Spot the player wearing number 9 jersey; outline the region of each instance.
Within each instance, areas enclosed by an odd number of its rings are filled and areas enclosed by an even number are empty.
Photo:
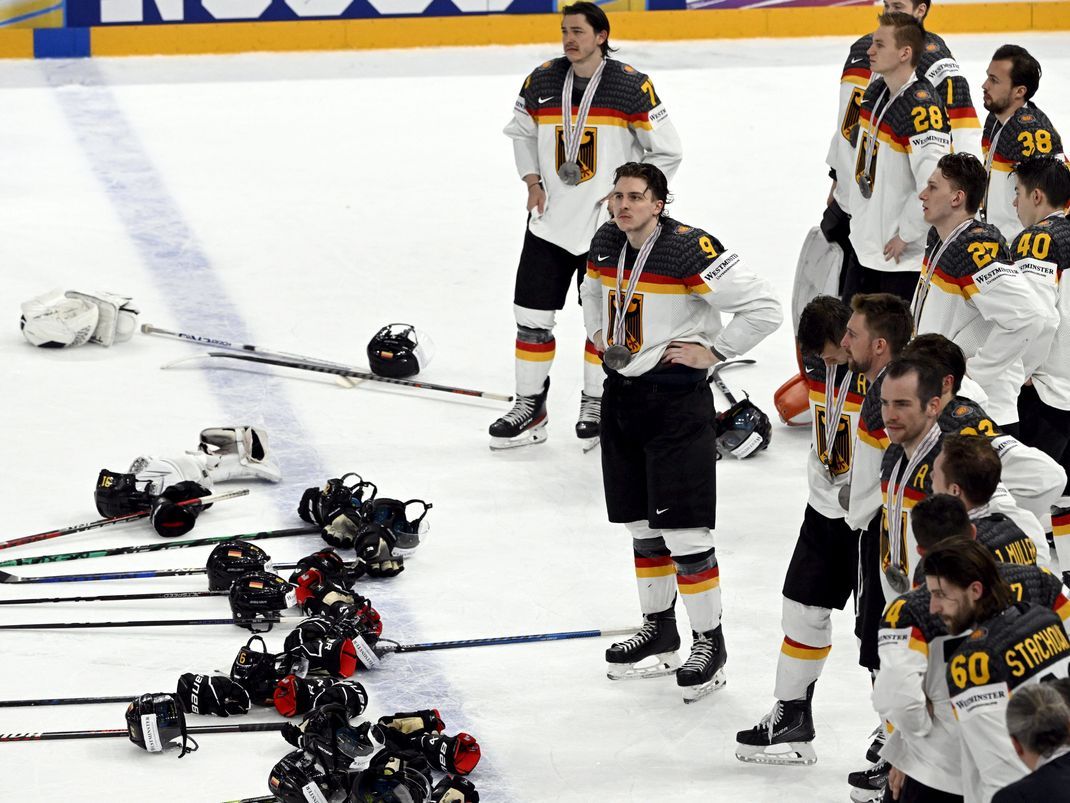
[[[979,384],[988,397],[986,409],[1003,429],[1018,422],[1017,399],[1024,377],[1023,357],[1033,341],[1049,335],[1059,320],[1050,304],[1042,299],[1015,267],[1000,232],[991,224],[977,222],[974,218],[984,190],[984,168],[971,154],[950,154],[941,158],[920,195],[925,221],[930,224],[923,269],[911,306],[917,335],[935,331],[954,341],[966,354],[968,375]]]
[[[1013,588],[1000,574],[991,553],[975,542],[955,539],[930,551],[925,557],[926,584],[931,596],[930,611],[940,617],[951,636],[973,630],[949,657],[946,677],[961,747],[963,793],[966,801],[989,803],[996,791],[1024,776],[1026,769],[1018,758],[1009,739],[1005,722],[1006,705],[1012,693],[1023,685],[1067,676],[1070,669],[1070,644],[1060,615],[1047,607],[1017,601]]]

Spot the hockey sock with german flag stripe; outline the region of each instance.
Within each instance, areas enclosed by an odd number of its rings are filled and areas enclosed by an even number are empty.
[[[670,553],[661,537],[645,539],[633,539],[633,547],[636,577],[641,609],[644,615],[665,611],[672,607],[675,601],[676,589],[674,578],[676,571]]]
[[[722,608],[719,571],[714,548],[702,553],[672,558],[675,565],[677,586],[687,612],[692,630],[701,633],[709,632],[720,624]]]
[[[831,610],[814,606],[806,606],[786,598],[783,602],[783,626],[785,634],[778,658],[775,689],[774,693],[777,699],[787,701],[805,698],[808,686],[819,678],[828,655],[831,650]]]
[[[606,376],[602,366],[602,357],[589,339],[585,341],[583,377],[584,381],[583,392],[589,396],[600,398],[602,394]]]
[[[515,363],[516,388],[518,395],[529,396],[536,395],[542,391],[554,359],[556,347],[556,340],[549,331],[521,329],[516,340]]]

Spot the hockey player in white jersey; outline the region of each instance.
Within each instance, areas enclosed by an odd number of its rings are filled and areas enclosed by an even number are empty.
[[[562,36],[564,56],[542,63],[525,80],[505,132],[513,141],[516,170],[527,186],[528,223],[514,290],[514,310],[517,326],[515,362],[517,400],[513,408],[490,426],[491,448],[500,449],[540,442],[546,438],[546,401],[556,344],[553,332],[557,311],[563,308],[572,283],[581,280],[593,234],[609,217],[605,201],[613,183],[613,171],[624,162],[639,161],[656,165],[671,179],[683,157],[680,139],[650,78],[629,65],[609,57],[610,22],[600,7],[591,2],[578,2],[562,8]],[[588,341],[585,348],[584,383],[576,432],[588,447],[598,442],[603,375],[599,351]]]

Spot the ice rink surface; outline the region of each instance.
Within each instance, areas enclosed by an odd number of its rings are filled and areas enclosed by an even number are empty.
[[[581,388],[582,316],[572,301],[560,318],[547,444],[500,455],[488,451],[486,428],[508,405],[367,383],[348,390],[319,375],[197,364],[161,372],[161,364],[196,352],[192,346],[142,335],[110,349],[35,350],[17,332],[18,303],[51,288],[115,290],[135,297],[145,323],[351,363],[363,363],[366,342],[383,323],[407,320],[432,335],[438,347],[427,381],[512,393],[512,285],[524,227],[524,194],[503,129],[525,74],[559,50],[542,46],[430,51],[0,63],[0,307],[8,322],[0,341],[3,540],[98,518],[90,496],[99,469],[124,470],[138,454],[169,455],[193,448],[205,426],[255,424],[266,427],[286,478],[279,487],[250,481],[251,496],[206,511],[189,538],[296,526],[300,491],[352,470],[377,484],[382,496],[431,500],[431,532],[399,578],[359,585],[383,615],[385,636],[406,642],[631,626],[639,620],[628,537],[605,520],[598,451],[583,455],[572,432]],[[804,769],[744,765],[733,757],[734,736],[769,710],[780,640],[780,587],[805,505],[808,432],[776,425],[772,447],[754,459],[720,464],[717,542],[724,594],[729,683],[723,692],[685,708],[672,678],[611,684],[604,676],[604,638],[386,657],[381,670],[359,676],[371,692],[370,716],[438,706],[450,732],[469,731],[480,741],[485,757],[472,776],[486,801],[846,801],[846,773],[863,766],[868,734],[876,724],[846,613],[835,617],[834,647],[815,697],[818,764]],[[775,283],[787,304],[798,247],[820,216],[829,185],[823,160],[835,117],[836,86],[849,39],[621,44],[617,57],[652,75],[686,146],[670,214],[711,231]],[[199,751],[184,758],[144,754],[124,738],[0,745],[0,799],[16,801],[218,801],[265,794],[270,766],[290,749],[276,733],[203,736]],[[2,632],[3,699],[173,692],[181,672],[228,669],[245,636],[234,627]],[[948,36],[971,84],[976,106],[990,53],[1007,40],[1027,45],[1045,67],[1037,103],[1065,130],[1070,119],[1068,38],[1064,35]],[[222,599],[2,606],[2,623],[226,616]],[[0,733],[124,727],[123,705],[0,708]],[[788,324],[750,353],[758,364],[724,376],[772,415],[772,391],[795,370]],[[203,565],[208,548],[6,569],[21,576]],[[205,589],[195,576],[125,582],[5,586],[0,598]],[[0,552],[0,559],[160,540],[146,524],[130,524]],[[294,560],[322,545],[317,536],[263,542],[275,561]],[[274,711],[258,709],[243,721],[278,721]],[[281,651],[283,634],[271,634],[267,646]],[[190,715],[191,725],[223,722]]]

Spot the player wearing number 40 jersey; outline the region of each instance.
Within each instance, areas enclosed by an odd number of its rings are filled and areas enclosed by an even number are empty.
[[[1009,740],[1005,719],[1007,701],[1021,686],[1055,678],[1067,677],[1070,666],[1070,645],[1061,616],[1046,606],[1018,602],[1017,590],[1002,577],[990,553],[974,542],[956,539],[928,552],[925,558],[926,585],[931,595],[930,610],[940,617],[950,635],[960,635],[973,630],[948,657],[946,678],[961,745],[963,791],[966,800],[989,803],[998,790],[1024,776],[1026,771]]]
[[[785,633],[777,664],[774,708],[755,727],[737,733],[736,757],[743,761],[770,764],[814,764],[812,697],[832,643],[831,609],[843,609],[854,589],[857,571],[857,536],[845,522],[845,508],[840,497],[845,494],[854,451],[854,432],[866,385],[866,375],[848,368],[848,354],[841,344],[852,311],[841,299],[819,295],[804,308],[799,320],[798,339],[806,368],[813,434],[807,465],[809,496],[795,548],[784,579],[782,624]]]
[[[1015,183],[1012,172],[1021,161],[1036,156],[1051,156],[1065,162],[1061,139],[1051,120],[1031,101],[1039,87],[1041,68],[1036,59],[1023,48],[1016,45],[1004,45],[994,53],[982,88],[984,107],[989,113],[985,121],[982,138],[987,181],[984,198],[980,211],[981,219],[996,226],[1009,243],[1014,240],[1025,224],[1019,221],[1014,209]]]
[[[630,66],[609,58],[609,19],[599,6],[591,2],[579,2],[563,7],[562,34],[564,56],[541,64],[526,79],[505,132],[513,141],[516,169],[528,188],[528,223],[514,290],[514,313],[517,324],[515,359],[517,401],[513,409],[490,426],[492,449],[520,446],[545,440],[546,400],[556,343],[553,333],[557,311],[562,309],[573,282],[581,281],[592,236],[608,218],[605,199],[612,186],[614,169],[625,162],[640,161],[656,165],[671,178],[683,157],[680,139],[649,77]],[[586,345],[581,411],[575,431],[588,447],[598,442],[602,375],[600,355],[589,341]]]
[[[1026,228],[1016,237],[1011,250],[1017,268],[1057,310],[1060,321],[1050,344],[1041,343],[1041,353],[1027,355],[1027,370],[1035,364],[1029,380],[1019,396],[1020,434],[1023,441],[1046,452],[1070,474],[1070,277],[1064,277],[1064,271],[1070,264],[1070,224],[1064,210],[1070,202],[1070,172],[1061,160],[1051,157],[1034,157],[1021,163],[1016,170],[1017,179],[1015,202],[1019,218]],[[1069,554],[1065,569],[1070,570]],[[1070,484],[1062,493],[1070,493]],[[1070,542],[1064,550],[1070,553]]]
[[[631,162],[618,167],[610,204],[615,219],[600,228],[592,241],[586,277],[582,286],[584,318],[588,337],[605,352],[606,377],[603,396],[602,443],[603,484],[609,520],[625,525],[631,536],[644,625],[634,637],[611,646],[606,654],[610,679],[663,675],[674,672],[687,702],[724,685],[725,643],[721,626],[720,574],[713,537],[716,505],[714,408],[706,371],[719,361],[745,353],[778,327],[783,316],[773,288],[709,233],[662,216],[669,197],[666,177],[656,166]],[[676,653],[680,646],[674,611],[677,590],[681,594],[693,634],[691,655],[681,667]],[[637,666],[647,658],[657,661],[653,667]],[[723,326],[720,312],[733,315]]]

